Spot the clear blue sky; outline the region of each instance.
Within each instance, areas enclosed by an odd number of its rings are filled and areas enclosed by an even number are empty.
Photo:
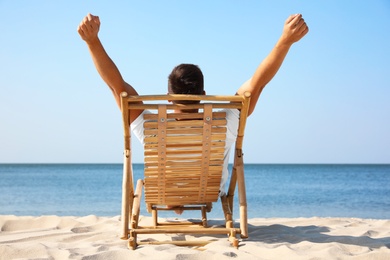
[[[280,35],[285,20],[290,14],[302,13],[311,31],[303,40],[292,47],[280,71],[264,91],[254,113],[249,119],[245,140],[246,162],[257,163],[390,163],[390,4],[389,0],[361,1],[320,0],[316,1],[205,1],[27,1],[1,0],[0,5],[0,72],[0,163],[111,163],[122,162],[123,139],[120,113],[108,89],[95,71],[86,46],[77,33],[76,28],[87,12],[100,16],[101,24],[100,37],[107,51],[119,68],[124,78],[142,94],[166,93],[167,77],[172,68],[179,63],[194,63],[200,66],[205,76],[205,86],[208,94],[234,94],[237,88],[251,76],[257,66],[272,48]],[[135,139],[134,150],[136,161],[142,162],[142,148]]]

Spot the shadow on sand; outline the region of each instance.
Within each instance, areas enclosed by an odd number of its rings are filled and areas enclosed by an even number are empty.
[[[245,241],[253,241],[271,244],[287,243],[296,244],[305,241],[316,243],[329,243],[333,242],[352,245],[362,246],[372,248],[376,248],[385,247],[390,248],[390,237],[376,238],[372,238],[369,231],[361,236],[334,235],[326,234],[331,230],[329,227],[312,225],[306,226],[299,226],[293,227],[277,224],[273,225],[267,226],[257,226],[249,225],[249,239]]]

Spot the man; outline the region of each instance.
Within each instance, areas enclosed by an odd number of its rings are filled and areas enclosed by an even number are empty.
[[[308,32],[308,28],[301,14],[296,14],[288,17],[285,22],[283,32],[276,44],[269,54],[261,63],[256,70],[253,76],[240,87],[235,94],[242,95],[246,92],[251,92],[251,100],[248,115],[253,112],[259,97],[263,89],[270,81],[278,71],[291,46],[305,36]],[[78,32],[87,45],[96,68],[102,78],[111,90],[120,108],[120,93],[126,92],[130,95],[138,95],[137,91],[129,84],[125,82],[116,66],[107,54],[103,46],[98,37],[100,25],[99,17],[88,14],[82,21],[78,27]],[[168,79],[168,92],[174,94],[205,94],[203,83],[203,75],[198,66],[191,64],[181,64],[173,69]],[[227,177],[227,168],[230,148],[237,134],[238,120],[238,111],[231,111],[227,113],[228,125],[227,142],[225,156],[225,167],[221,183],[221,195],[224,194]],[[139,115],[148,111],[133,111],[130,115],[130,119],[132,130],[139,139],[143,142],[143,117]]]

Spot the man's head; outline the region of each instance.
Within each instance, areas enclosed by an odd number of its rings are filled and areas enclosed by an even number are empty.
[[[189,64],[180,64],[174,68],[168,78],[168,92],[171,94],[187,94],[200,95],[204,94],[204,84],[203,75],[200,69],[197,65]]]

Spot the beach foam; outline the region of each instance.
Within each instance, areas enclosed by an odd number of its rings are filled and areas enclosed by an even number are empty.
[[[119,217],[99,217],[95,216],[75,217],[43,216],[39,217],[2,215],[0,219],[0,259],[32,259],[36,258],[43,259],[124,259],[128,258],[155,259],[158,254],[158,259],[181,259],[185,260],[210,259],[322,259],[390,259],[390,220],[378,220],[347,218],[288,218],[250,219],[249,224],[249,239],[240,242],[239,249],[232,248],[226,238],[221,236],[216,239],[210,236],[201,237],[214,242],[200,248],[182,247],[171,245],[147,245],[140,246],[134,251],[127,249],[127,242],[119,238],[120,224]],[[200,238],[188,235],[181,236],[168,235],[138,235],[139,239],[143,240],[166,239],[170,240],[177,239],[195,240]],[[151,222],[151,217],[141,217],[141,223],[147,223]],[[212,224],[221,224],[221,221],[212,221]]]

